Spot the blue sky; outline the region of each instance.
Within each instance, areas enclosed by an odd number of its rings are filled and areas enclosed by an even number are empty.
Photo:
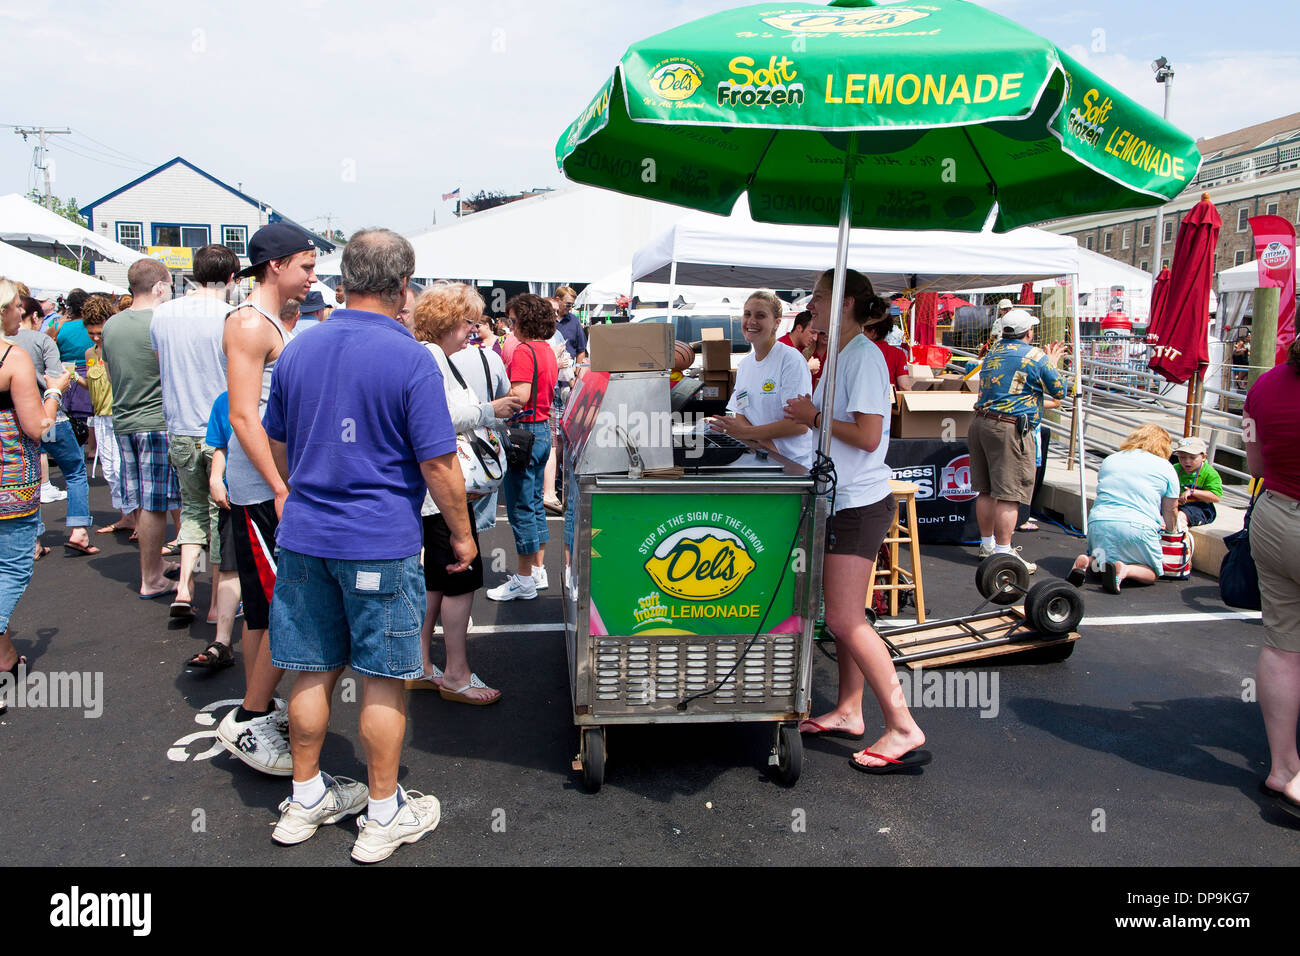
[[[53,138],[57,194],[88,202],[177,154],[313,227],[324,228],[327,214],[345,232],[376,223],[410,231],[448,220],[451,208],[439,195],[461,185],[463,192],[563,185],[553,161],[554,141],[594,93],[630,42],[700,16],[740,4],[721,0],[483,0],[449,3],[330,0],[164,4],[122,0],[108,17],[102,8],[59,0],[0,0],[0,32],[9,42],[0,124],[69,126],[76,135]],[[1209,136],[1300,110],[1300,53],[1296,53],[1300,10],[1286,3],[1228,5],[1205,2],[987,0],[985,5],[1049,38],[1134,98],[1159,112],[1162,94],[1147,65],[1155,56],[1166,55],[1177,69],[1170,119],[1194,136]],[[23,192],[33,183],[32,145],[0,126],[0,193]]]

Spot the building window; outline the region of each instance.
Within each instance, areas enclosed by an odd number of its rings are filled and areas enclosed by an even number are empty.
[[[1249,226],[1248,222],[1249,218],[1249,207],[1241,207],[1239,210],[1237,226],[1237,232],[1244,232],[1248,230]]]
[[[166,226],[155,225],[153,228],[154,246],[197,248],[209,244],[209,226],[170,225]]]
[[[1163,242],[1168,242],[1172,241],[1175,222],[1171,220],[1164,221],[1163,236]]]
[[[222,231],[222,243],[241,257],[246,256],[247,226],[223,226]]]
[[[1094,237],[1090,235],[1086,237],[1086,247],[1089,251],[1093,251],[1095,246]]]
[[[1170,263],[1169,259],[1165,258],[1166,259],[1162,259],[1162,268],[1168,268]]]
[[[1141,260],[1140,267],[1141,271],[1146,272],[1150,272],[1150,264],[1148,260]]]
[[[1124,229],[1121,235],[1121,249],[1126,251],[1129,247],[1130,241],[1130,230]]]
[[[1266,215],[1277,215],[1279,208],[1279,202],[1272,202],[1267,204],[1266,205]]]
[[[1234,256],[1234,266],[1238,266],[1243,265],[1246,261],[1246,251],[1237,251]]]
[[[117,223],[117,242],[133,250],[142,251],[142,223]]]
[[[1144,248],[1150,245],[1152,228],[1149,224],[1142,227],[1142,237],[1141,244]]]
[[[1103,252],[1108,253],[1112,250],[1112,241],[1113,235],[1111,232],[1107,232],[1103,238]]]

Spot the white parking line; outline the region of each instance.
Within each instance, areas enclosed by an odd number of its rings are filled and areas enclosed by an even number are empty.
[[[1226,611],[1224,612],[1196,612],[1169,614],[1158,614],[1095,617],[1086,617],[1080,622],[1080,627],[1120,626],[1147,623],[1181,623],[1234,620],[1259,620],[1262,614],[1257,611]]]

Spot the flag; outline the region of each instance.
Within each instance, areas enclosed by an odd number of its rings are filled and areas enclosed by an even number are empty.
[[[1280,305],[1277,319],[1275,365],[1286,361],[1288,350],[1295,337],[1295,300],[1296,274],[1295,257],[1296,241],[1295,230],[1288,220],[1278,216],[1256,216],[1248,220],[1254,238],[1255,254],[1258,261],[1258,283],[1261,288],[1276,286],[1281,288]]]
[[[451,192],[442,194],[442,200],[447,201],[453,199],[458,199],[460,195],[460,187],[458,187]]]

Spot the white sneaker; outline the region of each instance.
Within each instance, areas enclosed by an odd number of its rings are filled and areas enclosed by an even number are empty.
[[[283,801],[279,806],[281,816],[272,834],[273,841],[282,845],[293,845],[301,843],[310,838],[320,826],[337,823],[345,817],[359,812],[367,806],[369,792],[367,785],[346,777],[331,778],[324,774],[327,785],[326,793],[313,807],[306,807],[290,798]]]
[[[67,491],[58,488],[51,483],[43,483],[41,487],[41,503],[50,503],[67,499]]]
[[[987,547],[982,542],[979,546],[978,556],[980,560],[986,559],[995,553],[995,549],[991,547]]]
[[[549,586],[548,576],[544,566],[532,566],[532,578],[537,591],[546,590]]]
[[[357,818],[357,825],[360,832],[351,852],[352,860],[364,863],[374,863],[388,858],[400,845],[415,842],[437,827],[440,820],[440,804],[436,797],[413,791],[402,791],[403,801],[392,821],[383,826],[362,815]]]
[[[516,574],[510,576],[503,585],[486,591],[486,597],[490,600],[501,602],[518,599],[531,600],[537,598],[537,587],[532,576],[525,578]]]
[[[1024,558],[1021,553],[1021,548],[1017,545],[1010,553],[1012,554],[1025,565],[1027,571],[1030,575],[1035,574],[1038,568],[1037,564]]]
[[[231,753],[250,767],[268,775],[292,776],[292,758],[289,746],[287,705],[276,699],[277,709],[266,715],[241,722],[237,720],[238,707],[232,709],[217,727],[216,739]]]

